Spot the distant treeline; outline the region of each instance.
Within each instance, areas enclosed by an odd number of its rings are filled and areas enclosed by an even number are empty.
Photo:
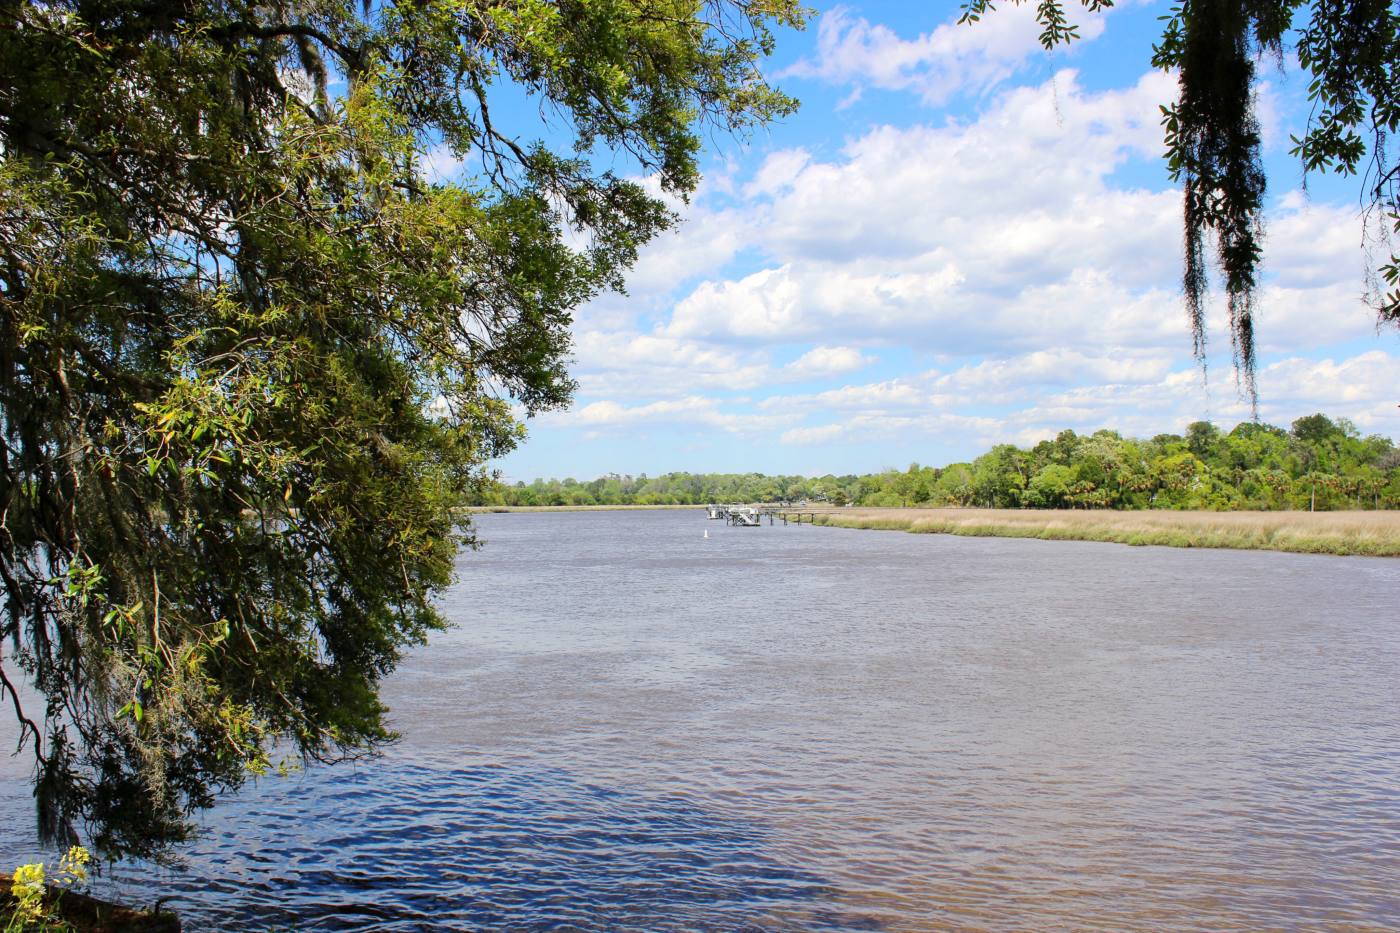
[[[1350,421],[1317,414],[1295,420],[1289,430],[1258,423],[1242,423],[1226,434],[1209,422],[1194,422],[1183,435],[1161,434],[1149,439],[1126,438],[1108,429],[1083,437],[1070,429],[1027,450],[1003,443],[974,460],[937,468],[913,464],[906,470],[890,469],[876,474],[823,477],[674,473],[654,477],[610,474],[590,481],[549,479],[493,486],[478,505],[649,505],[803,500],[863,506],[982,506],[986,507],[1243,510],[1400,508],[1400,450],[1388,437],[1362,435]]]

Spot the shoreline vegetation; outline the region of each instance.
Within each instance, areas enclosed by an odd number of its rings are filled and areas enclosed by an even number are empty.
[[[1137,511],[953,508],[839,508],[810,506],[768,506],[788,515],[789,520],[830,527],[983,537],[1007,537],[1108,542],[1131,545],[1259,550],[1344,556],[1400,557],[1400,511],[1237,511],[1233,512],[1142,510]],[[520,506],[487,506],[470,508],[469,513],[514,513],[702,509],[699,505],[660,505]]]
[[[893,508],[889,509],[846,509],[809,512],[812,523],[834,527],[961,535],[1111,542],[1130,545],[1260,550],[1345,556],[1400,557],[1400,511],[1270,512],[1150,511],[999,509],[958,508],[938,509]]]
[[[807,503],[799,508],[819,524],[950,534],[1116,542],[1135,545],[1256,549],[1345,555],[1400,556],[1400,446],[1383,435],[1366,435],[1351,421],[1319,413],[1295,419],[1288,428],[1247,421],[1225,433],[1209,421],[1191,423],[1183,433],[1133,439],[1107,428],[1083,437],[1069,429],[1027,448],[1001,443],[973,460],[934,467],[916,464],[865,475],[820,476],[670,472],[659,476],[609,474],[584,483],[572,478],[486,484],[471,504],[476,511],[579,510],[648,507],[698,507],[706,504]]]
[[[18,905],[13,895],[7,892],[0,895],[0,930],[45,931],[52,933],[182,933],[182,924],[177,914],[158,906],[148,909],[132,907],[116,903],[77,890],[66,890],[49,886],[44,895],[44,912],[40,920],[26,920],[17,915]]]
[[[1400,508],[1400,448],[1388,437],[1364,434],[1351,422],[1318,413],[1295,420],[1288,429],[1252,422],[1243,423],[1226,433],[1207,421],[1190,424],[1183,435],[1160,434],[1148,439],[1126,437],[1109,429],[1082,436],[1069,429],[1027,448],[1001,443],[973,460],[936,467],[915,463],[903,470],[890,467],[876,473],[821,476],[672,472],[657,476],[609,474],[584,482],[573,478],[487,483],[470,503],[479,506],[687,505],[792,501],[821,502],[831,506],[880,507],[972,507],[1006,509],[1249,512],[1384,510]]]
[[[465,507],[461,511],[468,514],[493,513],[571,512],[592,511],[644,511],[667,510],[695,510],[702,509],[706,503],[686,503],[684,504],[587,504],[503,505],[476,505]]]

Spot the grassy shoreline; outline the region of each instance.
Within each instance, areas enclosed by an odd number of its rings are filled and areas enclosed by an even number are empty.
[[[533,506],[471,506],[461,510],[468,514],[497,513],[572,512],[589,511],[677,510],[703,510],[703,505],[682,505],[660,504],[636,505],[618,504],[616,505],[555,505]]]
[[[1262,550],[1333,555],[1400,557],[1400,511],[1301,512],[1228,512],[1065,510],[852,508],[805,511],[815,524],[837,527],[962,535],[1096,541],[1144,545]]]
[[[1400,511],[1261,512],[1151,511],[940,508],[793,508],[787,514],[832,527],[980,536],[1097,541],[1142,546],[1199,547],[1356,556],[1400,557]],[[465,510],[469,513],[510,512],[514,513],[654,510],[702,510],[701,505],[581,505],[577,506],[479,506]]]

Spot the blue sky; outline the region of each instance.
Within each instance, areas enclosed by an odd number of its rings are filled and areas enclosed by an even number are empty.
[[[705,178],[677,230],[648,246],[629,279],[629,295],[608,295],[577,311],[573,371],[581,386],[572,409],[530,419],[528,441],[497,465],[508,480],[677,470],[836,474],[969,459],[996,442],[1028,444],[1068,427],[1083,432],[1109,427],[1145,437],[1207,418],[1227,428],[1249,416],[1232,376],[1221,301],[1212,302],[1208,374],[1194,364],[1181,300],[1179,198],[1162,165],[1158,105],[1174,98],[1174,80],[1147,65],[1168,3],[1124,3],[1103,15],[1078,13],[1083,40],[1049,55],[1039,49],[1032,8],[1005,4],[976,27],[956,26],[957,4],[865,3],[821,7],[806,33],[784,33],[766,70],[803,103],[799,114],[746,140],[716,139],[704,162]],[[1261,419],[1282,425],[1317,410],[1353,419],[1363,431],[1400,438],[1400,335],[1377,327],[1362,298],[1366,265],[1355,183],[1314,177],[1305,193],[1287,141],[1306,121],[1305,82],[1295,69],[1263,62],[1259,106],[1270,179],[1266,267],[1258,317]]]

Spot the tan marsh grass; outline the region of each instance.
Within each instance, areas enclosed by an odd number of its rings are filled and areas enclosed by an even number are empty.
[[[1070,510],[842,508],[804,512],[817,523],[841,527],[895,530],[975,536],[1030,537],[1046,539],[1107,541],[1135,545],[1253,549],[1346,555],[1400,556],[1400,511],[1291,512],[1234,512]]]

